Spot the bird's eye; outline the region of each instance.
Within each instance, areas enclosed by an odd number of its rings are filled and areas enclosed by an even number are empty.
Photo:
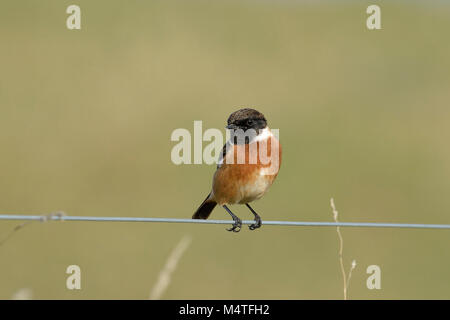
[[[253,126],[253,120],[252,119],[248,119],[247,121],[247,125],[251,126],[252,124]]]

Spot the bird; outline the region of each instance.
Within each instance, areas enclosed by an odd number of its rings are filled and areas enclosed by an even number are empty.
[[[262,220],[260,216],[248,203],[260,199],[267,191],[277,177],[281,164],[281,145],[278,140],[268,126],[265,116],[257,110],[249,108],[243,108],[234,112],[228,117],[226,129],[230,130],[230,138],[223,147],[213,178],[211,191],[192,216],[193,219],[207,219],[217,205],[222,206],[233,219],[233,225],[227,231],[240,232],[243,222],[230,209],[227,205],[244,204],[254,216],[254,223],[248,226],[251,231],[260,228],[262,224]]]

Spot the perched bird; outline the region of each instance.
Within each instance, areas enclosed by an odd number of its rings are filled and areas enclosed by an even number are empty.
[[[226,128],[231,130],[231,139],[225,144],[213,178],[212,190],[194,214],[192,219],[207,219],[216,205],[222,206],[231,216],[234,222],[232,226],[228,231],[239,232],[243,222],[226,206],[233,204],[245,204],[255,216],[255,222],[249,226],[250,231],[259,228],[262,223],[260,216],[250,207],[249,203],[262,197],[268,190],[277,176],[281,163],[281,147],[278,140],[271,131],[263,114],[256,110],[248,108],[244,108],[234,112],[229,116]]]

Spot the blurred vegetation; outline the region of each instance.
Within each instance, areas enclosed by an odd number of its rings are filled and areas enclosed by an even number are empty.
[[[265,114],[272,128],[279,128],[284,151],[282,171],[270,192],[253,206],[266,220],[333,221],[329,201],[333,195],[342,221],[430,223],[450,223],[450,150],[448,146],[450,110],[450,41],[450,6],[438,2],[376,1],[382,8],[382,31],[368,31],[365,26],[367,1],[326,2],[280,1],[75,1],[82,9],[82,30],[67,31],[65,10],[73,1],[3,0],[0,5],[0,213],[33,215],[61,209],[71,215],[168,217],[189,218],[208,192],[215,165],[174,165],[170,160],[170,133],[177,128],[192,128],[194,120],[203,120],[204,128],[223,128],[228,115],[240,106],[253,106]],[[37,299],[121,298],[146,299],[173,247],[185,233],[192,236],[192,244],[181,259],[164,299],[245,299],[341,299],[343,290],[338,258],[338,242],[335,228],[264,227],[252,233],[246,228],[236,235],[225,231],[225,226],[125,223],[54,222],[29,224],[0,248],[0,298],[9,299],[19,288],[30,288]],[[350,299],[450,298],[450,270],[449,231],[439,230],[343,229],[345,264],[357,261],[349,291]],[[72,291],[65,289],[66,269],[69,264],[78,264],[82,271],[82,290]],[[366,268],[374,263],[382,269],[382,290],[366,289]],[[9,232],[17,223],[0,221],[0,236]],[[247,220],[252,217],[245,207],[233,207],[236,213]],[[213,213],[213,219],[228,219],[226,212],[218,208]]]

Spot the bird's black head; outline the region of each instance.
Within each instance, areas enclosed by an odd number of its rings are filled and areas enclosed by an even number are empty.
[[[256,110],[248,108],[244,108],[234,112],[230,115],[228,119],[226,128],[234,130],[240,129],[246,132],[248,129],[252,129],[258,132],[263,129],[267,127],[267,122],[263,114]]]

